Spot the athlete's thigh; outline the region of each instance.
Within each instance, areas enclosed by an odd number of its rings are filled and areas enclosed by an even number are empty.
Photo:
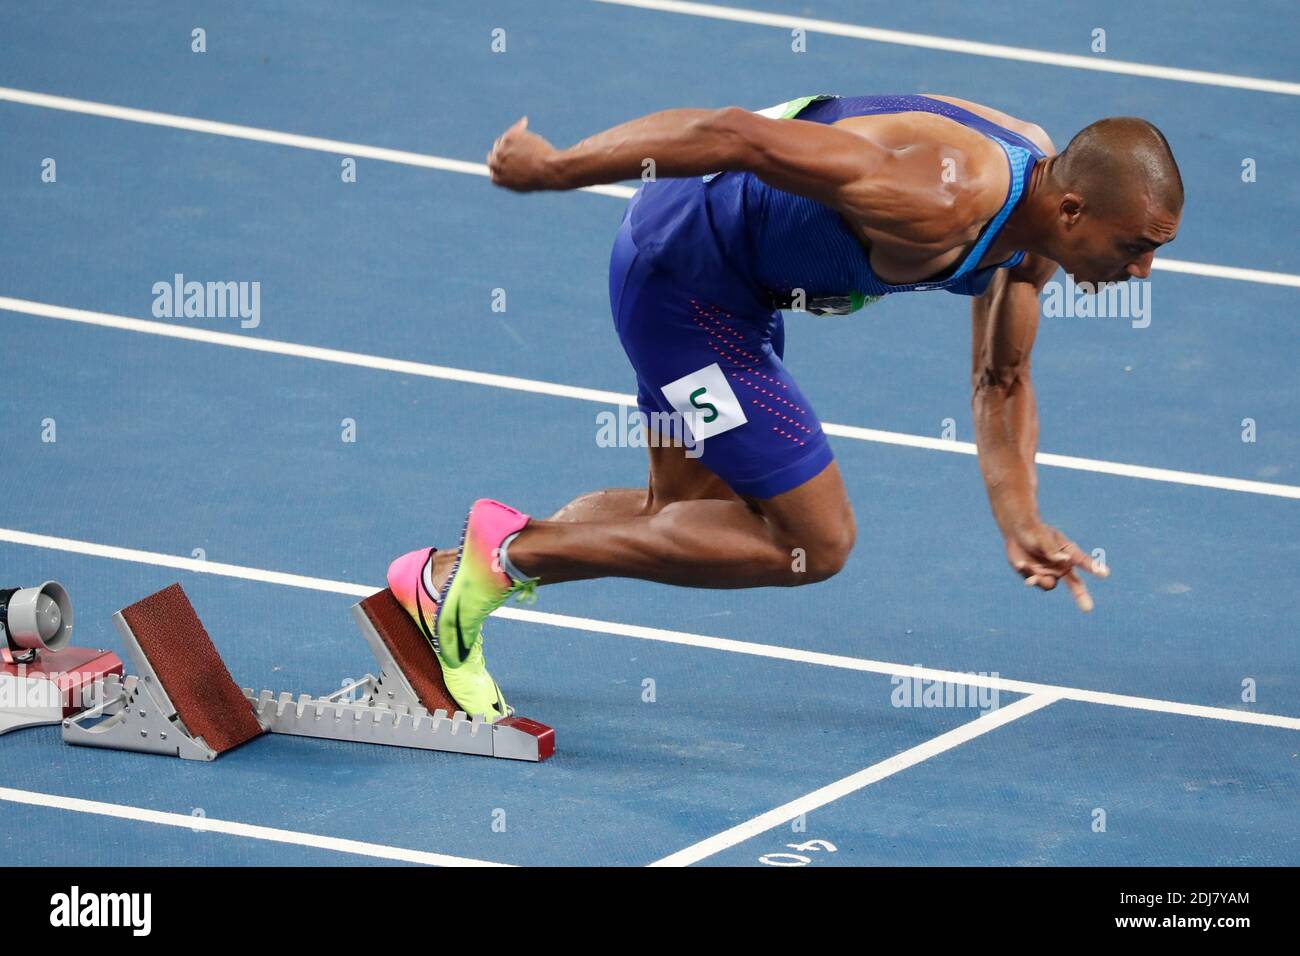
[[[804,541],[836,544],[846,551],[851,548],[856,534],[856,525],[850,501],[837,462],[831,461],[822,471],[795,488],[770,498],[749,500],[750,505],[767,519],[778,539],[795,542]]]

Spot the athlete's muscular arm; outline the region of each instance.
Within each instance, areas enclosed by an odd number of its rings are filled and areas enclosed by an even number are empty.
[[[1011,270],[999,270],[985,294],[973,300],[972,402],[979,462],[995,519],[1006,540],[1007,558],[1028,583],[1050,591],[1063,578],[1081,610],[1092,610],[1093,603],[1076,569],[1081,568],[1102,576],[1107,572],[1073,543],[1041,520],[1037,509],[1035,455],[1037,447],[1038,421],[1030,370],[1030,355],[1036,334],[1039,314],[1038,294],[1054,272],[1057,264],[1029,255],[1021,265]]]
[[[640,178],[647,160],[654,160],[654,175],[665,178],[687,177],[727,170],[751,172],[778,189],[808,197],[843,212],[865,226],[877,225],[908,238],[914,235],[924,240],[953,233],[950,203],[961,187],[947,184],[938,174],[942,168],[941,144],[919,144],[904,150],[887,148],[862,135],[829,125],[792,119],[772,119],[735,107],[720,109],[670,109],[633,120],[587,138],[569,149],[558,150],[528,129],[525,117],[499,137],[487,159],[493,183],[518,191],[563,190]]]

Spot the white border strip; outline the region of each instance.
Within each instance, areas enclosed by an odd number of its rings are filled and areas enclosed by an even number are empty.
[[[486,177],[488,173],[487,165],[430,155],[304,135],[286,133],[264,129],[119,106],[11,88],[0,87],[0,100],[31,106],[215,135],[457,173]],[[1153,262],[1154,269],[1213,278],[1235,280],[1300,288],[1300,275],[1199,263],[1158,257]],[[633,187],[611,184],[585,187],[581,191],[623,199],[631,198],[635,191]]]
[[[1092,57],[863,26],[839,22],[724,6],[673,0],[595,0],[602,3],[712,19],[788,29],[801,28],[811,32],[889,44],[1054,66],[1288,95],[1300,95],[1300,83]]]
[[[383,357],[109,314],[0,296],[0,310],[176,339],[417,376],[606,404],[636,406],[635,395]],[[1300,500],[1300,486],[1281,484],[1040,452],[1035,459],[1039,465],[1131,478]],[[825,422],[822,427],[828,436],[975,456],[976,444]]]
[[[258,142],[443,171],[487,177],[490,172],[485,164],[313,136],[303,135],[114,105],[0,86],[0,100],[42,108]],[[634,191],[631,187],[611,186],[584,187],[582,191],[628,199]]]
[[[1055,698],[1048,694],[1035,694],[990,712],[936,737],[713,836],[651,863],[655,867],[678,867],[691,865],[900,772],[1052,704]]]
[[[1197,276],[1300,288],[1300,275],[1224,266],[1158,257],[1152,263],[1154,269]]]
[[[58,795],[0,787],[0,800],[17,804],[90,814],[204,832],[211,832],[277,843],[296,845],[387,860],[446,867],[500,867],[506,864],[308,833],[220,819],[202,817]]]
[[[496,617],[592,633],[617,636],[882,675],[994,689],[1010,693],[1041,696],[1132,709],[1300,731],[1300,718],[1132,696],[866,659],[780,646],[504,606],[495,613]],[[376,587],[89,542],[0,527],[0,542],[96,557],[365,598],[376,591]]]

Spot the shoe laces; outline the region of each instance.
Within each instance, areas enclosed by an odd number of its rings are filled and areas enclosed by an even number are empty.
[[[517,603],[524,604],[535,604],[537,599],[536,589],[539,582],[539,578],[531,578],[520,581],[513,581],[496,599],[492,601],[487,610],[487,614],[489,615],[508,602],[512,595]]]
[[[506,596],[514,596],[516,603],[534,605],[537,599],[536,591],[539,580],[538,578],[530,578],[522,581],[515,582],[507,589]]]

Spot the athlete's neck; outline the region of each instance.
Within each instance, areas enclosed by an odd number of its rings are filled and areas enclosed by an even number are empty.
[[[1004,225],[1000,238],[1012,248],[1048,258],[1054,258],[1050,248],[1051,226],[1054,219],[1057,198],[1052,187],[1051,169],[1057,157],[1050,156],[1035,163],[1021,199]]]

